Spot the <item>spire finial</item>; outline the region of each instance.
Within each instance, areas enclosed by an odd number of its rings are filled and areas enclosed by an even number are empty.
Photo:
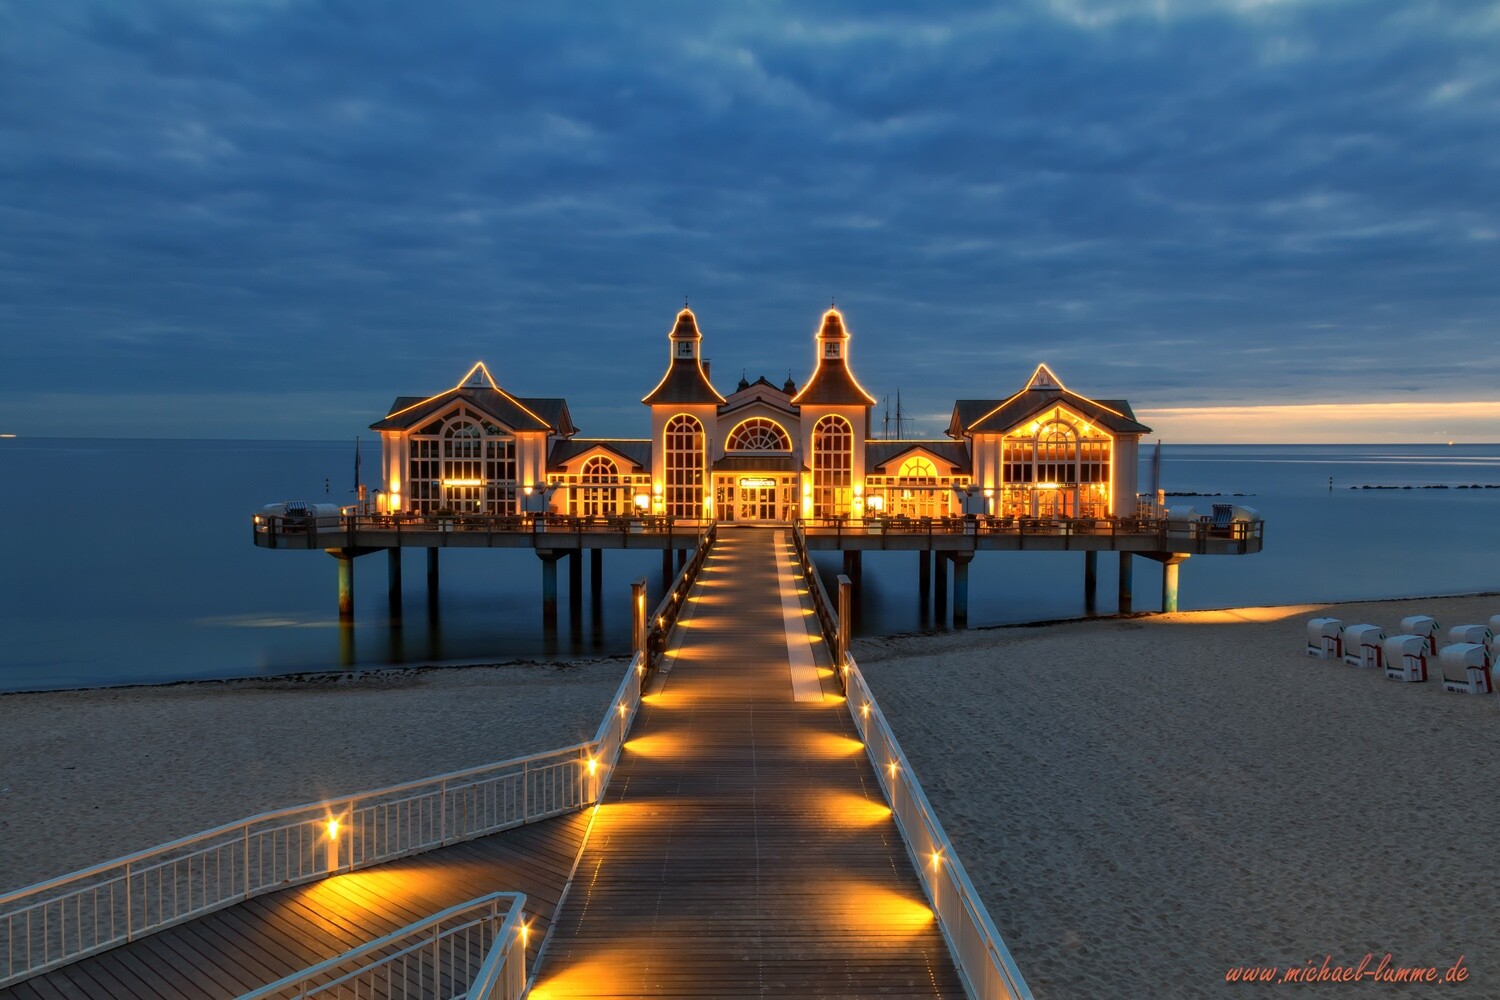
[[[689,302],[689,297],[685,292],[684,299],[684,308],[688,308],[690,303]]]

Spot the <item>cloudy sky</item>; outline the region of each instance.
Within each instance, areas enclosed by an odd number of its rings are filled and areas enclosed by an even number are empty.
[[[480,358],[518,395],[565,395],[586,435],[641,436],[649,425],[638,400],[661,375],[673,313],[690,296],[721,389],[741,375],[806,378],[819,314],[835,297],[852,330],[855,371],[877,396],[900,392],[921,433],[938,433],[955,397],[1005,397],[1043,360],[1084,394],[1125,397],[1170,440],[1500,440],[1500,4],[1482,1],[1024,0],[997,5],[852,3],[406,3],[276,0],[0,0],[0,432],[42,435],[346,438],[380,417],[393,396],[444,389]]]

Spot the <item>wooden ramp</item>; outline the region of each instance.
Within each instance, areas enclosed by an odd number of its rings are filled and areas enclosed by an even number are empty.
[[[821,638],[798,634],[781,600],[778,561],[795,561],[783,532],[724,528],[689,600],[664,682],[647,696],[600,807],[574,883],[543,952],[533,997],[963,997],[957,973],[832,677]],[[820,700],[795,700],[789,641],[810,643],[825,696]],[[799,594],[808,619],[812,605]]]
[[[524,891],[535,931],[546,931],[588,828],[589,811],[542,822],[253,899],[72,964],[0,991],[5,1000],[58,1000],[62,998],[129,998],[136,1000],[176,1000],[180,998],[231,998],[299,971],[459,903],[495,891]],[[543,935],[536,932],[530,937],[535,950]]]

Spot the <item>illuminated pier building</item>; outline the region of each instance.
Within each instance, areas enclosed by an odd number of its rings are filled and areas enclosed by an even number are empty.
[[[744,380],[726,397],[713,386],[701,357],[703,338],[693,311],[683,308],[670,329],[668,369],[641,402],[650,408],[650,437],[637,439],[579,437],[564,399],[515,396],[499,386],[480,363],[456,386],[431,397],[398,397],[387,416],[373,425],[383,442],[383,512],[508,515],[536,511],[587,517],[662,515],[681,520],[791,523],[799,518],[914,519],[980,514],[1004,518],[1103,518],[1135,515],[1138,439],[1147,432],[1124,400],[1094,400],[1067,389],[1044,364],[1018,390],[998,399],[956,400],[945,439],[880,441],[871,438],[871,410],[877,403],[854,376],[850,333],[839,310],[828,309],[815,335],[815,365],[804,386]]]

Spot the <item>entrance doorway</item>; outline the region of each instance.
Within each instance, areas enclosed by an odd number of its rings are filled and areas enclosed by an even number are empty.
[[[750,522],[757,521],[770,521],[777,520],[777,486],[741,486],[738,491],[737,520]]]

